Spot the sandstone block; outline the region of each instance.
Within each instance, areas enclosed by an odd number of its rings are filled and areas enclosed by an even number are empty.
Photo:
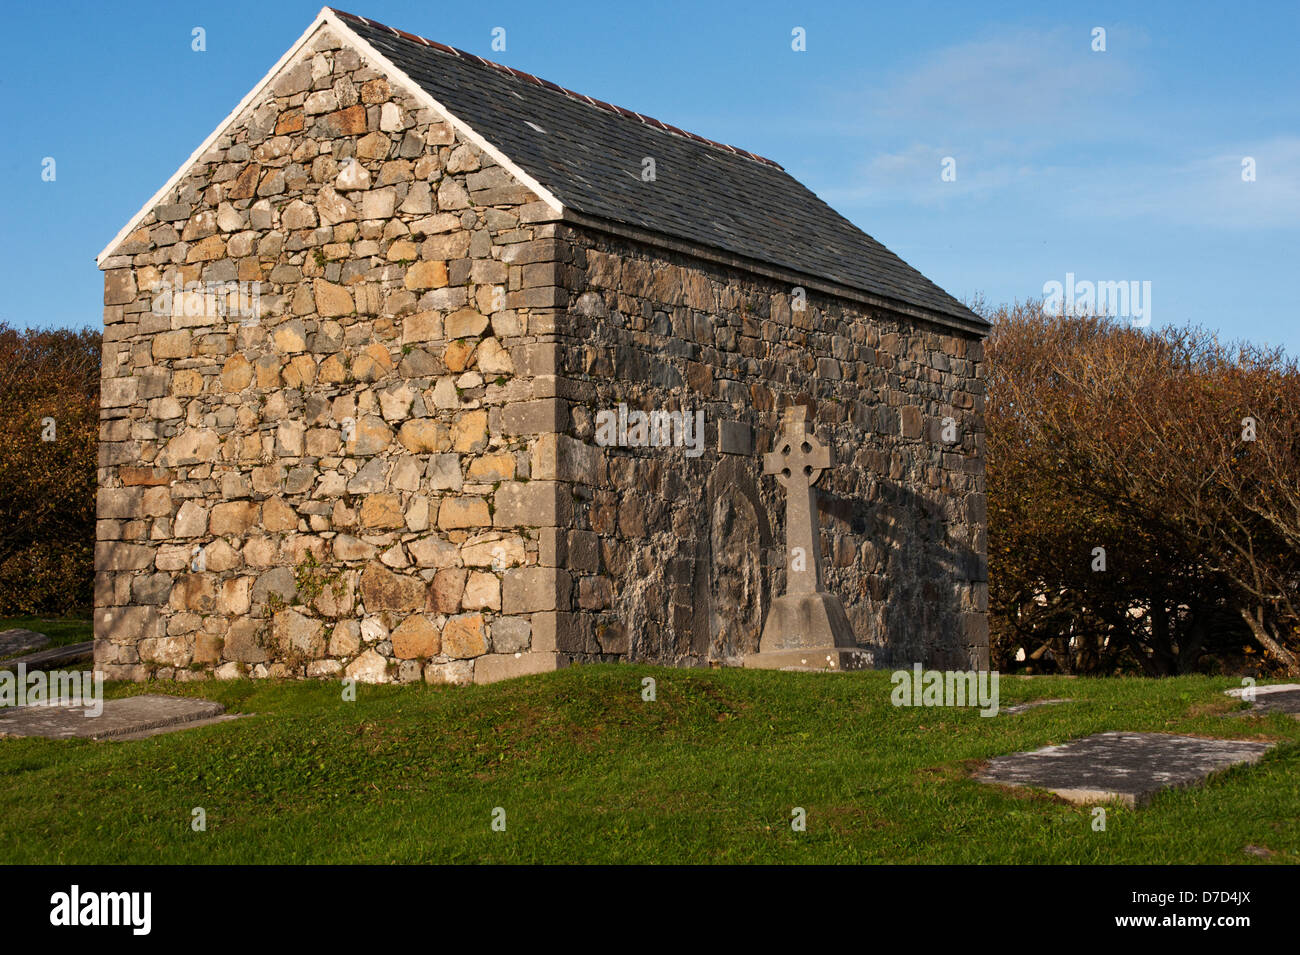
[[[491,644],[494,653],[501,654],[522,652],[529,648],[531,636],[531,625],[528,617],[501,616],[494,621],[491,628]]]
[[[432,607],[436,612],[451,614],[459,611],[467,577],[467,570],[447,567],[438,571],[433,580],[430,592]]]
[[[474,571],[469,574],[462,597],[461,607],[466,610],[499,610],[501,605],[501,595],[500,580],[494,573],[478,571]]]
[[[116,644],[132,645],[144,639],[161,637],[164,633],[164,620],[155,606],[127,606],[123,607],[97,607],[94,614],[94,632],[96,640],[106,640]]]
[[[487,652],[487,639],[484,620],[481,614],[468,614],[449,619],[444,627],[442,637],[442,652],[451,658],[464,659],[474,658]]]
[[[406,288],[413,290],[438,289],[448,285],[447,267],[445,261],[423,261],[412,264],[406,271],[405,282]]]
[[[367,649],[347,666],[345,670],[346,676],[359,682],[373,684],[380,684],[389,682],[387,661],[373,649]]]
[[[221,385],[226,392],[236,393],[241,391],[252,383],[254,375],[254,369],[246,357],[239,353],[230,357],[223,366],[221,376]]]
[[[479,455],[471,461],[468,471],[469,480],[478,483],[494,483],[500,481],[509,481],[514,478],[516,464],[514,455],[507,453]]]
[[[178,538],[190,538],[202,536],[207,533],[208,517],[208,512],[201,504],[194,500],[186,500],[180,507],[177,513],[173,530],[174,536]]]
[[[474,682],[478,684],[492,683],[500,680],[554,671],[559,667],[556,653],[528,652],[530,653],[493,653],[475,659]]]
[[[509,566],[523,565],[526,559],[525,543],[522,537],[495,532],[473,537],[461,547],[461,560],[466,567],[491,567],[495,570],[501,570]]]
[[[351,295],[346,288],[321,279],[315,279],[313,285],[314,298],[317,312],[323,317],[338,317],[351,315],[356,309]]]
[[[568,429],[568,404],[564,399],[549,398],[531,401],[517,402],[506,405],[503,411],[503,428],[508,435],[529,435],[555,432],[562,433]]]
[[[585,652],[587,648],[584,631],[578,615],[567,612],[538,612],[531,615],[531,646],[533,651]]]
[[[154,338],[151,351],[154,360],[181,359],[190,357],[192,348],[191,332],[183,330],[158,333]]]
[[[392,529],[404,526],[405,520],[399,494],[369,494],[363,501],[360,518],[363,528]]]
[[[132,544],[118,541],[101,541],[96,544],[95,553],[95,568],[96,572],[137,570],[147,568],[154,562],[155,550],[152,546]]]
[[[549,611],[568,610],[570,603],[571,580],[567,571],[557,568],[535,567],[516,567],[504,571],[502,593],[502,612],[507,615]]]
[[[337,623],[333,629],[327,650],[330,655],[338,657],[349,657],[358,652],[360,648],[360,623],[355,620],[342,620]]]
[[[351,438],[348,443],[349,452],[355,455],[370,455],[378,453],[388,447],[393,438],[393,433],[383,418],[377,415],[367,415],[357,421]]]
[[[475,309],[466,308],[459,310],[447,317],[445,324],[447,339],[477,338],[488,328],[489,320]]]
[[[441,651],[441,638],[438,630],[425,614],[413,614],[405,619],[391,634],[394,656],[400,659],[412,659],[432,657]]]
[[[406,612],[423,610],[426,602],[426,585],[419,579],[396,574],[376,561],[370,561],[363,571],[360,588],[367,613],[376,613],[384,610]]]
[[[572,518],[572,495],[567,485],[551,481],[514,482],[502,484],[494,495],[494,526],[499,527],[543,527],[568,525]]]
[[[601,486],[607,481],[605,453],[600,447],[582,442],[563,434],[543,433],[533,443],[530,464],[530,474],[533,480],[574,482],[594,486]]]
[[[106,378],[101,381],[100,406],[106,408],[124,407],[135,403],[139,384],[139,380],[133,377],[125,378]]]
[[[403,343],[421,342],[443,339],[443,320],[440,312],[426,311],[407,316],[402,321]]]
[[[254,501],[232,501],[215,505],[212,509],[210,519],[210,530],[212,534],[219,536],[231,535],[240,536],[247,532],[258,521],[259,507]]]
[[[479,451],[486,447],[488,438],[488,416],[485,410],[476,410],[463,413],[456,418],[450,431],[451,446],[454,451],[461,453],[471,453]]]
[[[416,453],[440,452],[449,450],[452,445],[452,439],[447,427],[440,421],[430,418],[408,420],[403,423],[398,433],[398,439],[407,450]]]
[[[262,506],[262,526],[265,530],[276,532],[297,530],[299,520],[297,512],[283,498],[275,497],[265,501]]]
[[[183,636],[174,637],[159,637],[142,639],[139,644],[139,653],[142,661],[176,667],[188,666],[192,656],[192,649],[190,639]]]
[[[295,610],[289,609],[278,612],[273,618],[272,633],[281,652],[313,659],[322,656],[325,650],[325,641],[321,622],[308,617]]]
[[[143,489],[138,487],[132,488],[98,488],[97,493],[97,504],[96,511],[98,519],[127,519],[143,517]]]
[[[449,371],[459,373],[467,368],[475,350],[473,344],[464,340],[456,340],[449,343],[444,350],[443,361]]]
[[[473,682],[473,674],[474,662],[470,660],[455,660],[445,663],[427,663],[424,670],[424,679],[426,683],[434,685],[467,685]]]
[[[407,547],[418,566],[443,568],[456,566],[459,561],[459,550],[455,545],[436,537],[426,537],[410,542]]]
[[[176,579],[170,593],[169,604],[172,609],[179,611],[191,611],[197,613],[212,613],[216,608],[216,586],[211,575],[204,573],[180,574]]]
[[[129,268],[106,270],[105,275],[104,305],[121,305],[128,304],[134,301],[137,293],[134,272]]]
[[[439,507],[438,526],[443,530],[491,526],[492,520],[486,499],[477,497],[444,498]]]

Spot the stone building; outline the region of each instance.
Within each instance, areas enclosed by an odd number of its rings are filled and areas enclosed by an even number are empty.
[[[767,610],[784,583],[782,494],[761,463],[784,408],[800,404],[837,461],[818,485],[826,586],[841,598],[858,643],[876,663],[963,667],[987,661],[982,339],[986,324],[767,160],[424,39],[326,8],[284,57],[101,254],[105,296],[96,586],[96,661],[112,679],[350,675],[365,681],[483,682],[582,661],[627,660],[683,665],[739,664],[756,649]]]

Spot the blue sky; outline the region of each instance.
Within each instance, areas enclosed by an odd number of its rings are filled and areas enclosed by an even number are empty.
[[[468,50],[693,131],[773,158],[839,211],[957,297],[997,303],[1040,296],[1049,281],[1150,281],[1154,325],[1194,323],[1300,354],[1300,316],[1293,289],[1300,266],[1300,3],[883,4],[411,3],[398,0],[346,0],[341,8]],[[0,41],[0,72],[10,121],[1,145],[0,318],[16,325],[75,327],[100,324],[103,285],[93,258],[307,27],[319,3],[239,2],[205,3],[53,3],[10,6]],[[1256,181],[1242,182],[1242,157],[1255,159]],[[206,30],[206,52],[191,51],[193,28]],[[1106,29],[1106,52],[1092,51],[1094,27]],[[506,51],[491,50],[494,27],[505,27]],[[940,181],[943,158],[955,160],[956,180]],[[42,181],[43,158],[55,159],[56,181]],[[806,51],[790,49],[795,27],[806,33]]]

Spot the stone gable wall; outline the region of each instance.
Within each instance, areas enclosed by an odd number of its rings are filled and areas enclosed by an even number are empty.
[[[832,445],[837,464],[819,483],[827,587],[841,597],[861,646],[872,649],[876,664],[988,665],[982,341],[976,336],[809,291],[802,311],[793,288],[750,273],[590,231],[565,229],[562,256],[571,297],[561,339],[569,426],[557,441],[575,494],[566,563],[572,575],[571,613],[560,615],[558,650],[575,660],[630,659],[689,665],[736,662],[754,650],[770,600],[784,592],[784,492],[760,470],[783,408],[795,402],[811,407],[818,435]],[[635,410],[705,410],[706,452],[692,459],[680,448],[594,448],[596,414],[622,403]],[[953,418],[956,441],[944,442],[944,418]],[[719,428],[728,453],[719,453]]]
[[[111,679],[350,675],[366,681],[468,682],[547,663],[529,655],[535,614],[555,611],[555,571],[539,568],[545,526],[557,522],[556,483],[533,480],[553,380],[554,348],[545,346],[566,296],[556,289],[552,212],[492,160],[324,31],[278,77],[105,261],[105,321],[96,566],[96,661]],[[256,283],[258,310],[252,317],[252,285],[221,310],[195,283]]]

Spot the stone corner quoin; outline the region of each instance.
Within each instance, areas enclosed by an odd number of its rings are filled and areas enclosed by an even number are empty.
[[[677,665],[737,664],[757,649],[764,616],[784,583],[782,494],[760,465],[784,406],[805,403],[837,462],[819,483],[826,586],[841,597],[858,641],[882,662],[988,665],[981,337],[816,292],[794,309],[789,285],[701,256],[571,223],[325,23],[101,262],[106,277],[95,593],[96,662],[110,678],[354,677],[364,682],[486,682],[590,660],[635,660]],[[597,446],[595,414],[616,407],[705,413],[704,449]]]

